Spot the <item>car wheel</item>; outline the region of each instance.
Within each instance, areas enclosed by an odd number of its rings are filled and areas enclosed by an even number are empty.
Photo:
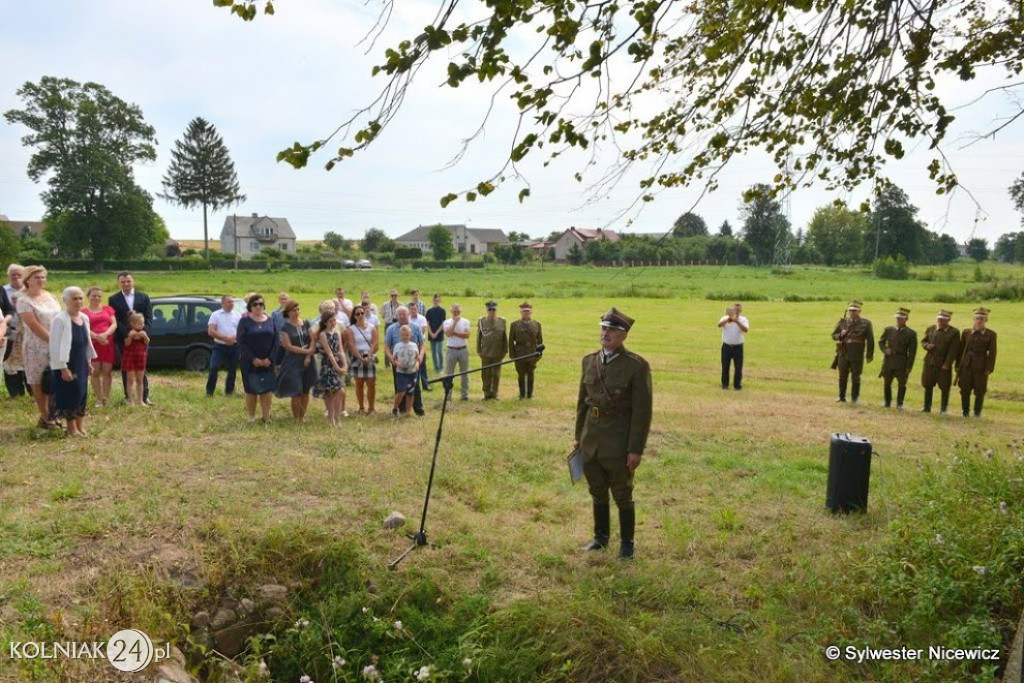
[[[211,354],[209,350],[202,348],[195,348],[188,352],[185,359],[185,366],[186,370],[195,372],[204,371],[209,368]]]

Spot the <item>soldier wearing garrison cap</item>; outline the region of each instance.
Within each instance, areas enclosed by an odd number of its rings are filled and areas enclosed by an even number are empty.
[[[836,358],[832,368],[839,368],[839,396],[836,402],[845,403],[848,381],[852,379],[851,398],[853,403],[857,403],[860,391],[860,382],[865,356],[868,363],[873,360],[874,344],[873,328],[870,320],[861,317],[862,301],[854,300],[848,305],[846,315],[838,322],[833,331],[832,338],[836,343]]]
[[[634,555],[635,510],[632,496],[634,472],[639,465],[645,448],[652,417],[652,384],[650,367],[644,358],[626,349],[623,345],[634,320],[613,307],[601,319],[600,349],[583,357],[577,406],[574,444],[583,454],[584,470],[593,504],[594,538],[584,549],[591,550],[604,550],[610,541],[610,493],[618,508],[621,539],[619,557],[625,560]]]
[[[935,324],[928,327],[922,340],[922,346],[926,353],[924,360],[921,382],[925,391],[922,412],[931,412],[934,387],[938,385],[940,392],[940,414],[946,414],[952,382],[952,370],[958,359],[960,347],[960,332],[949,323],[953,312],[942,308],[937,316]]]
[[[540,322],[532,319],[532,305],[525,301],[519,305],[521,319],[511,322],[508,341],[509,353],[510,358],[515,359],[534,353],[539,345],[543,344],[542,330]],[[521,361],[517,359],[514,364],[517,374],[520,399],[533,398],[534,380],[534,371],[539,358],[533,357]]]
[[[897,379],[897,408],[903,410],[907,386],[907,380],[912,369],[917,350],[917,336],[915,331],[907,326],[910,310],[901,306],[895,314],[896,325],[886,327],[879,339],[879,349],[884,355],[883,365],[879,376],[884,379],[884,407],[891,407],[892,399],[892,380]]]
[[[970,413],[970,398],[972,391],[975,396],[973,415],[978,419],[981,414],[989,376],[994,370],[997,352],[997,334],[986,327],[990,309],[980,306],[974,310],[974,322],[973,327],[962,332],[960,343],[960,355],[957,370],[957,386],[960,387],[963,417],[968,417]]]
[[[482,366],[500,363],[505,357],[508,351],[508,344],[506,324],[505,319],[496,315],[498,304],[490,299],[485,305],[487,314],[477,320],[477,352],[480,357]],[[495,400],[499,398],[498,394],[501,370],[501,366],[481,370],[484,400]]]

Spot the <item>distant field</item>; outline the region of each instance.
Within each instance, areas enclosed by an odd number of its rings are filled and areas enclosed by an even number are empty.
[[[992,680],[997,665],[947,661],[828,661],[826,646],[1000,648],[1011,635],[1024,602],[1019,578],[1024,568],[1024,354],[1024,303],[989,302],[1001,349],[983,420],[920,414],[919,363],[914,369],[905,413],[881,408],[880,362],[866,366],[861,406],[836,406],[830,331],[850,298],[860,298],[879,333],[900,304],[912,308],[910,326],[923,332],[940,306],[953,306],[955,325],[969,324],[974,267],[935,269],[936,280],[877,281],[861,270],[794,268],[789,275],[753,268],[494,268],[472,273],[413,271],[136,274],[137,287],[151,294],[289,292],[308,310],[341,284],[353,295],[365,287],[382,304],[390,287],[440,293],[475,319],[492,296],[509,319],[522,299],[532,300],[549,348],[539,366],[535,401],[516,401],[514,370],[502,372],[502,401],[483,403],[475,375],[469,404],[456,403],[446,419],[426,529],[437,546],[413,552],[394,573],[384,568],[409,542],[380,525],[391,509],[403,512],[417,529],[440,410],[440,387],[425,396],[426,420],[350,417],[339,430],[328,430],[316,400],[306,424],[293,424],[285,401],[275,401],[273,424],[246,428],[241,398],[203,397],[204,375],[152,373],[154,409],[96,408],[86,422],[92,438],[72,441],[37,432],[28,402],[3,400],[0,445],[0,641],[103,639],[120,628],[137,628],[181,648],[202,680],[231,680],[222,659],[189,643],[192,617],[225,597],[244,598],[265,582],[291,586],[292,600],[272,639],[252,639],[237,676],[255,681],[260,660],[269,664],[273,680],[356,681],[374,656],[386,680],[410,680],[415,669],[430,665],[436,680],[521,681],[823,681]],[[563,458],[570,446],[581,356],[597,347],[599,315],[614,304],[638,320],[626,344],[652,363],[656,411],[649,449],[637,474],[638,558],[630,565],[577,549],[591,534],[589,499],[584,484],[570,485]],[[875,447],[868,514],[834,518],[823,510],[831,433],[866,435]],[[715,324],[725,305],[739,299],[751,321],[744,392],[722,391],[718,385],[720,335]],[[119,680],[105,661],[13,660],[0,650],[0,681]],[[97,283],[113,292],[113,277],[51,272],[50,289]],[[377,408],[384,414],[392,393],[382,379]],[[995,267],[999,278],[1021,277],[1022,268]]]

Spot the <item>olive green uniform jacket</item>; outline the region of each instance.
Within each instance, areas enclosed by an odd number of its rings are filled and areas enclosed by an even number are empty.
[[[584,357],[582,363],[582,373],[578,396],[575,434],[586,462],[594,459],[621,464],[625,468],[628,453],[643,454],[652,421],[653,398],[650,366],[644,358],[620,346],[609,362],[603,363],[603,352],[599,350]]]

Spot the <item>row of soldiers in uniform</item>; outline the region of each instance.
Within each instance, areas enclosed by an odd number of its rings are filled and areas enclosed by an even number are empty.
[[[997,334],[986,327],[990,309],[983,307],[974,308],[973,326],[960,332],[950,324],[953,312],[943,309],[938,313],[935,324],[928,327],[920,344],[926,352],[921,380],[924,391],[923,412],[931,412],[935,386],[940,389],[940,412],[946,414],[952,385],[956,384],[960,389],[963,417],[971,415],[971,395],[974,395],[973,416],[981,417],[989,376],[994,370],[997,352]],[[871,321],[861,316],[862,302],[856,300],[849,303],[846,314],[837,324],[831,336],[836,343],[836,356],[832,367],[839,370],[839,402],[846,402],[848,380],[850,384],[852,402],[857,403],[860,391],[860,379],[865,359],[870,363],[874,354],[874,336]],[[916,357],[918,342],[917,333],[907,326],[910,310],[902,307],[895,313],[896,325],[886,327],[878,340],[879,349],[885,355],[880,375],[884,381],[884,407],[892,407],[892,381],[897,380],[896,408],[903,409],[908,379]]]
[[[483,366],[500,363],[507,355],[512,359],[528,356],[534,353],[543,342],[542,329],[540,322],[532,318],[532,304],[524,302],[519,305],[520,318],[508,326],[505,319],[497,315],[498,304],[492,300],[485,303],[487,314],[477,320],[477,351]],[[518,380],[519,399],[533,399],[535,368],[539,358],[535,357],[515,361]],[[480,370],[485,400],[497,400],[501,373],[501,365]]]

